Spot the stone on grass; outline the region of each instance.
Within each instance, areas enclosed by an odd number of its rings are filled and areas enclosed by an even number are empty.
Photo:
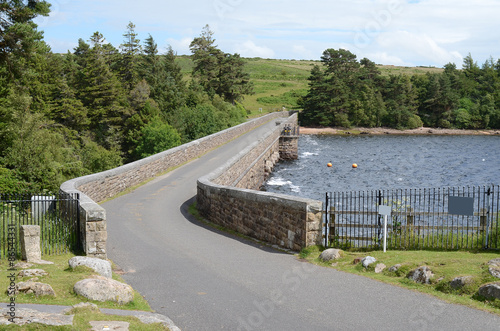
[[[74,268],[81,265],[86,266],[94,270],[94,271],[107,278],[112,278],[112,271],[111,264],[109,261],[97,258],[82,256],[77,256],[69,259],[69,267]]]
[[[366,268],[371,264],[377,261],[374,257],[368,256],[364,258],[361,261],[362,264],[364,268]]]
[[[457,277],[453,279],[450,283],[450,287],[451,287],[454,289],[458,289],[463,287],[472,283],[474,279],[472,276],[464,276],[460,277]]]
[[[382,272],[386,267],[386,265],[382,263],[380,263],[376,265],[375,269],[375,273],[377,273],[377,274]]]
[[[323,261],[328,261],[337,259],[341,258],[341,257],[343,254],[342,250],[338,249],[331,248],[324,250],[321,254],[319,258]]]
[[[55,292],[52,287],[48,284],[38,282],[28,281],[26,282],[21,282],[17,284],[16,283],[16,288],[15,292],[16,294],[21,293],[31,294],[35,294],[35,296],[56,296]]]
[[[90,300],[101,301],[101,302],[108,301],[113,301],[122,304],[126,304],[133,300],[133,289],[128,285],[112,279],[108,279],[103,277],[104,278],[90,279],[85,279],[78,282],[74,285],[74,289],[75,293],[84,297]]]
[[[390,272],[396,272],[400,269],[402,265],[400,264],[396,264],[396,265],[392,266],[387,270]]]
[[[496,258],[491,260],[486,264],[496,266],[500,267],[500,258]]]
[[[493,277],[500,278],[500,266],[497,266],[493,265],[489,267],[489,272]]]
[[[0,308],[0,325],[4,324],[7,325],[11,324],[20,325],[24,325],[32,323],[36,323],[53,326],[73,325],[73,321],[74,315],[66,315],[62,314],[52,313],[39,312],[39,311],[26,308],[17,308],[15,314],[14,323],[9,322],[8,319],[9,317],[7,308]]]
[[[500,282],[495,282],[497,283],[492,283],[481,286],[478,291],[478,294],[488,299],[500,299]]]
[[[27,270],[23,270],[18,273],[18,277],[39,277],[48,275],[48,273],[42,269],[25,269]]]
[[[431,280],[431,279],[434,275],[434,274],[429,267],[426,266],[422,266],[418,268],[409,272],[407,276],[407,278],[412,280],[417,283],[426,284],[430,284]]]

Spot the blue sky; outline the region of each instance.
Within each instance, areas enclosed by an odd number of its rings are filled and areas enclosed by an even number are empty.
[[[154,0],[48,0],[52,5],[52,15],[35,20],[44,33],[45,39],[54,52],[66,52],[73,49],[81,38],[87,41],[94,32],[99,31],[117,48],[122,43],[127,24],[131,21],[135,24],[139,39],[143,41],[151,34],[163,52],[169,44],[178,54],[190,54],[189,45],[193,38],[199,36],[203,27],[209,24],[220,49],[228,53],[238,53],[244,57],[257,57],[283,59],[319,59],[326,48],[345,48],[356,54],[359,59],[366,57],[377,63],[408,66],[429,65],[440,67],[450,62],[456,63],[460,69],[464,57],[470,53],[479,66],[492,56],[495,61],[500,58],[500,0],[330,0],[265,0],[186,0],[176,1]]]

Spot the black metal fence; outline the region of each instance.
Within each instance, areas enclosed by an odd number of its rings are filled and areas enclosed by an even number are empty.
[[[9,252],[8,242],[12,242],[19,257],[20,253],[20,229],[21,225],[40,225],[40,242],[42,254],[61,254],[70,251],[74,252],[79,250],[81,246],[80,240],[79,213],[79,198],[78,194],[68,194],[60,193],[60,194],[48,196],[36,195],[10,195],[0,194],[0,258],[5,258]]]
[[[387,218],[387,249],[442,249],[446,250],[467,249],[500,249],[500,186],[478,187],[414,189],[407,189],[327,193],[325,204],[325,221],[324,226],[325,246],[344,248],[360,248],[375,249],[383,247],[384,217],[379,206],[389,206],[390,214]]]

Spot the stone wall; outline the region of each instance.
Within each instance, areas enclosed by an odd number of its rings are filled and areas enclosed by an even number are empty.
[[[287,150],[287,158],[295,145],[296,149],[297,136],[289,145],[290,140],[286,140],[287,146],[280,146],[280,135],[283,125],[297,123],[297,113],[279,125],[265,137],[246,148],[220,168],[198,180],[197,191],[197,207],[202,215],[214,223],[257,239],[282,247],[298,251],[302,248],[312,245],[320,244],[322,235],[322,202],[308,199],[266,192],[255,191],[261,186],[280,155],[280,150]]]
[[[62,184],[60,188],[61,193],[80,193],[80,226],[81,240],[85,253],[90,256],[106,259],[106,249],[107,232],[106,225],[106,212],[98,203],[114,196],[129,188],[140,184],[147,180],[185,163],[206,153],[212,149],[225,143],[261,125],[277,118],[289,116],[288,112],[281,112],[267,115],[186,144],[114,169],[99,173],[73,179]]]

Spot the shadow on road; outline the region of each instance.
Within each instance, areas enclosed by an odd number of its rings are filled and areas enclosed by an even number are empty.
[[[270,244],[258,241],[256,239],[245,237],[247,238],[218,229],[215,224],[211,223],[206,220],[202,221],[197,220],[193,215],[189,213],[189,208],[196,200],[196,195],[183,203],[180,208],[180,212],[187,220],[193,224],[201,227],[212,232],[237,241],[269,253],[280,254],[293,254],[271,247]]]

